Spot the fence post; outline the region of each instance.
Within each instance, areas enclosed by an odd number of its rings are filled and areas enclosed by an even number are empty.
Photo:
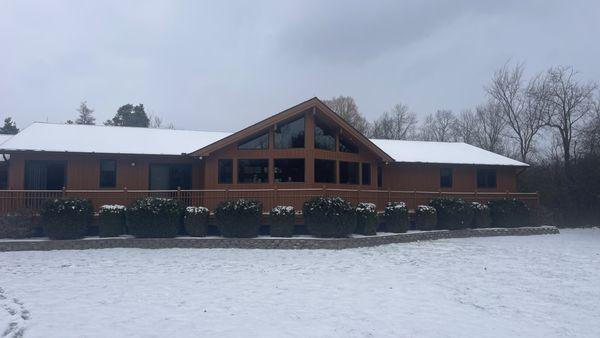
[[[123,188],[124,198],[124,203],[125,205],[129,205],[128,195],[128,191],[127,187],[125,187]]]
[[[177,190],[176,199],[180,201],[181,201],[181,187],[179,186],[178,185]]]
[[[226,188],[225,191],[225,201],[228,201],[229,199],[229,188]]]
[[[66,188],[64,185],[62,188],[62,198],[65,198],[66,196],[66,192],[67,194],[66,189]]]
[[[322,187],[322,197],[326,197],[327,195],[326,188],[324,184]]]
[[[270,207],[272,208],[278,205],[278,190],[277,186],[275,186],[273,196],[273,201],[271,206]]]
[[[387,202],[384,204],[388,205],[386,204],[391,202],[391,190],[388,186],[388,195]]]
[[[416,209],[417,205],[417,193],[415,188],[413,191],[413,209]]]
[[[361,197],[360,193],[361,191],[359,188],[357,191],[357,200],[356,204],[360,203],[361,201],[359,200],[361,200],[360,196]]]

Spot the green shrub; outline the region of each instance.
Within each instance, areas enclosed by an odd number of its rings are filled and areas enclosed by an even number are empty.
[[[530,211],[526,204],[520,200],[503,198],[505,199],[490,200],[488,204],[492,221],[492,225],[495,227],[518,227],[527,226],[531,223],[529,221]]]
[[[486,228],[491,226],[491,220],[490,209],[487,205],[476,202],[471,202],[471,206],[473,210],[473,215],[472,228]]]
[[[147,238],[167,238],[177,236],[179,227],[184,209],[183,204],[179,201],[166,198],[146,197],[134,201],[127,209],[127,223],[130,234],[136,237]]]
[[[356,220],[355,211],[350,203],[339,197],[316,197],[304,203],[303,208],[304,221],[309,233],[317,237],[346,237],[354,232],[356,225]]]
[[[402,233],[407,232],[409,223],[408,218],[408,210],[404,202],[389,202],[386,207],[384,211],[385,224],[387,232]]]
[[[293,236],[294,232],[295,222],[295,209],[291,206],[276,206],[270,211],[269,215],[270,231],[270,235],[274,237],[289,237]]]
[[[125,206],[119,205],[102,205],[99,210],[99,218],[98,231],[100,237],[115,237],[120,235],[124,233],[125,225],[126,210]]]
[[[185,210],[184,223],[184,227],[187,234],[194,237],[203,237],[207,235],[208,231],[208,225],[209,211],[207,208],[203,207],[188,206]]]
[[[470,227],[473,219],[473,211],[470,205],[462,199],[444,198],[435,198],[428,204],[437,210],[437,228],[440,229],[451,229],[449,230],[464,229]]]
[[[376,235],[378,226],[379,225],[376,207],[376,205],[372,203],[363,203],[358,204],[356,208],[356,228],[355,232],[359,234],[368,235]]]
[[[416,228],[419,230],[428,231],[436,229],[437,223],[437,212],[435,208],[431,206],[425,205],[418,205],[415,212]]]
[[[215,210],[215,215],[218,228],[222,236],[227,237],[249,238],[258,236],[261,223],[262,205],[259,201],[240,199],[236,201],[226,201],[220,204]]]
[[[88,226],[91,222],[93,215],[93,208],[91,203],[88,199],[70,198],[58,199],[48,200],[43,203],[41,211],[44,233],[51,239],[76,239],[84,237]]]

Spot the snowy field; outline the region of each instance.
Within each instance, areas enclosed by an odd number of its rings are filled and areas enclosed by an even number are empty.
[[[506,337],[515,336],[538,337],[600,337],[600,229],[565,230],[559,235],[454,239],[337,251],[307,251],[216,249],[170,249],[164,250],[118,249],[71,251],[0,253],[0,336],[51,337],[108,337],[131,336],[158,337],[288,337],[396,337],[401,336]]]

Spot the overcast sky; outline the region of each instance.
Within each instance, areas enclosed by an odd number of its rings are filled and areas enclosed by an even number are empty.
[[[355,98],[361,111],[371,120],[398,102],[406,103],[421,116],[441,108],[457,111],[473,106],[483,100],[485,86],[494,70],[509,60],[525,62],[528,73],[534,73],[556,64],[572,65],[587,79],[600,80],[600,1],[376,1],[217,1],[210,3],[195,1],[0,1],[0,117],[12,116],[22,128],[34,121],[62,122],[75,118],[79,102],[86,99],[100,122],[112,117],[120,105],[143,103],[148,111],[183,129],[234,131],[314,96],[325,99],[338,95],[349,95]]]

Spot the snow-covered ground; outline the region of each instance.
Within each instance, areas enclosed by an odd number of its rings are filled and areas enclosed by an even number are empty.
[[[25,337],[104,337],[127,336],[182,337],[245,337],[249,336],[272,337],[394,337],[403,336],[504,337],[508,336],[549,337],[561,336],[600,337],[600,229],[565,230],[559,235],[454,239],[336,251],[310,250],[169,249],[165,250],[111,249],[104,250],[0,253],[0,336],[23,332]]]

